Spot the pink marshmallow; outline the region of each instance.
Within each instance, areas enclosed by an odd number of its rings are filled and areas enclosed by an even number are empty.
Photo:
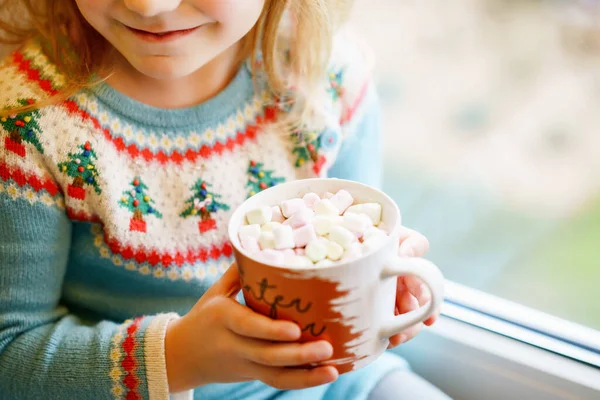
[[[283,215],[280,207],[278,206],[274,206],[270,209],[272,209],[272,217],[271,221],[273,222],[277,222],[282,223],[285,221],[285,217]]]
[[[303,247],[307,245],[310,241],[318,239],[314,228],[310,223],[299,228],[294,231],[294,239],[296,247]]]
[[[275,265],[282,265],[284,262],[285,258],[283,252],[276,250],[268,249],[260,252],[259,255],[260,260],[265,263]]]
[[[295,255],[302,256],[303,256],[307,253],[305,253],[305,249],[300,247],[295,249],[294,248]]]
[[[248,252],[250,254],[257,253],[261,251],[258,241],[258,239],[254,237],[245,237],[241,239],[241,244],[242,248]]]
[[[293,199],[286,200],[281,203],[281,211],[284,217],[289,218],[294,214],[301,210],[307,208],[302,198],[295,198]]]
[[[287,219],[282,225],[288,225],[295,229],[308,224],[313,217],[315,213],[310,209],[304,208],[293,214],[289,219]]]
[[[308,208],[313,208],[315,204],[321,200],[319,196],[315,193],[311,193],[304,194],[303,200],[305,204]]]

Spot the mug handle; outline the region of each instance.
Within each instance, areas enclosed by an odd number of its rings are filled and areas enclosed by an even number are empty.
[[[438,267],[431,262],[423,258],[406,258],[395,255],[387,263],[382,272],[380,279],[385,279],[405,275],[412,275],[421,279],[429,288],[431,295],[431,300],[426,304],[417,309],[407,313],[395,316],[390,320],[385,322],[380,330],[379,335],[381,339],[387,339],[394,335],[399,333],[414,325],[427,319],[442,304],[444,293],[444,278]]]

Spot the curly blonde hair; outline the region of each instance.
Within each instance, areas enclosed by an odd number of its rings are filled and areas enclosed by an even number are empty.
[[[293,85],[305,101],[294,101],[296,123],[310,112],[310,98],[318,92],[321,81],[325,75],[330,54],[334,31],[347,17],[353,0],[265,0],[264,7],[257,23],[242,40],[241,61],[251,57],[253,69],[256,65],[256,57],[259,52],[262,56],[261,67],[266,75],[268,87],[275,97],[280,97]],[[0,43],[20,45],[32,38],[40,38],[49,44],[48,55],[63,75],[70,79],[56,95],[33,104],[11,109],[9,113],[24,112],[62,101],[90,84],[90,78],[94,73],[102,79],[110,73],[108,61],[112,46],[88,24],[81,14],[74,0],[0,0],[0,9],[4,11],[4,18],[0,18]],[[289,30],[281,28],[285,15],[289,15],[293,39],[287,55],[278,46]],[[69,45],[61,44],[61,38],[67,38]],[[6,114],[6,110],[0,110],[0,114]],[[15,20],[14,15],[23,17]]]

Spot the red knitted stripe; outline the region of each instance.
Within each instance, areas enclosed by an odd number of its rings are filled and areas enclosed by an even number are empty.
[[[112,142],[116,149],[121,152],[127,152],[132,159],[141,158],[148,162],[157,161],[161,164],[171,163],[180,164],[185,160],[195,162],[198,158],[205,159],[209,158],[215,154],[221,155],[225,150],[232,151],[237,147],[242,145],[246,142],[256,138],[258,127],[266,122],[271,122],[275,120],[276,116],[275,108],[271,107],[264,108],[264,116],[257,116],[255,123],[247,126],[245,131],[236,133],[235,138],[229,138],[223,143],[218,141],[211,147],[204,145],[198,150],[189,149],[184,152],[174,151],[170,154],[166,154],[163,149],[154,152],[148,148],[140,148],[135,144],[126,145],[124,141],[121,137],[114,137],[108,128],[102,128],[98,119],[81,109],[75,101],[69,100],[62,103],[67,108],[68,112],[79,117],[85,121],[91,121],[95,128],[101,130],[104,136],[108,141]]]
[[[33,67],[31,61],[26,58],[23,54],[17,51],[12,54],[13,60],[17,67],[19,71],[23,73],[29,80],[37,83],[40,88],[51,95],[55,95],[59,92],[53,88],[53,84],[49,79],[45,79],[41,77],[40,71]]]
[[[133,322],[127,329],[127,336],[121,345],[125,355],[121,363],[126,375],[122,381],[128,391],[125,399],[141,399],[141,397],[137,390],[139,383],[139,379],[136,374],[137,362],[135,355],[135,350],[138,344],[135,336],[139,328],[142,318],[136,318]]]
[[[360,106],[365,97],[369,87],[371,83],[367,82],[363,86],[357,98],[355,99],[353,104],[343,112],[343,114],[340,119],[340,124],[343,125],[351,121],[352,118]]]
[[[53,197],[59,194],[60,190],[57,184],[49,177],[39,177],[34,174],[23,171],[16,167],[9,167],[5,162],[0,162],[0,179],[5,182],[12,181],[16,183],[20,187],[28,185],[36,192],[46,191]]]
[[[142,248],[135,249],[128,245],[124,245],[114,238],[110,238],[105,233],[104,240],[112,253],[119,255],[126,260],[133,260],[139,264],[148,263],[154,267],[161,265],[162,267],[167,268],[173,264],[180,267],[186,262],[193,264],[199,261],[205,263],[210,259],[217,260],[224,256],[229,258],[233,253],[233,249],[230,243],[227,242],[219,246],[213,246],[210,248],[191,249],[184,253],[179,251],[174,255],[167,252],[159,252],[155,250]]]
[[[92,215],[88,214],[84,211],[80,210],[76,210],[72,208],[68,207],[66,207],[67,215],[68,216],[70,220],[78,222],[88,222],[97,223],[101,222],[100,218],[96,215]]]

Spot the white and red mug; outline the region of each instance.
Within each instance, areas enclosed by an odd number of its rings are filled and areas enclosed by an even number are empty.
[[[357,182],[335,179],[308,179],[284,183],[261,192],[245,201],[233,214],[229,223],[228,230],[240,276],[244,298],[247,305],[255,311],[275,319],[283,319],[296,322],[302,329],[301,341],[326,340],[333,344],[334,356],[323,364],[335,366],[341,374],[364,367],[382,354],[388,346],[390,337],[428,318],[442,304],[444,280],[440,270],[431,262],[422,258],[402,258],[397,255],[401,222],[400,212],[394,201],[384,193],[374,188]],[[238,230],[245,222],[245,216],[248,211],[266,205],[276,205],[285,200],[302,196],[307,193],[334,193],[342,189],[348,190],[354,198],[356,203],[377,202],[382,206],[382,220],[389,233],[387,241],[380,247],[360,257],[346,262],[342,261],[326,267],[299,267],[289,268],[265,264],[249,256],[243,249],[238,238]],[[404,275],[412,275],[420,278],[431,291],[431,301],[417,310],[395,317],[396,277]]]

